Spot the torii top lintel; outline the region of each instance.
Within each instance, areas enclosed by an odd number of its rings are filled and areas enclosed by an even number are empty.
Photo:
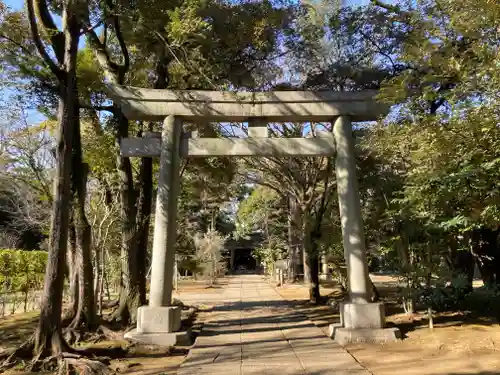
[[[127,118],[131,120],[149,120],[154,121],[161,120],[170,115],[176,115],[191,121],[201,120],[210,121],[245,121],[251,118],[265,118],[270,121],[283,122],[295,121],[299,122],[316,121],[329,121],[338,116],[349,116],[352,121],[372,121],[388,113],[388,106],[376,101],[375,97],[378,92],[373,90],[355,92],[313,91],[236,92],[209,91],[197,90],[176,90],[148,89],[110,84],[106,86],[109,95],[114,102],[120,105]]]

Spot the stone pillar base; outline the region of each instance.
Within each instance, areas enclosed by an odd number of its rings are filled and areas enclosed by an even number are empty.
[[[341,324],[346,328],[356,329],[367,328],[382,328],[385,324],[385,311],[383,303],[367,303],[363,304],[359,303],[348,303],[344,302],[340,304],[340,312]]]
[[[337,342],[342,345],[350,343],[365,342],[374,342],[379,343],[401,339],[401,334],[398,328],[384,328],[385,324],[385,311],[383,303],[368,303],[364,304],[352,303],[340,303],[341,324],[331,324],[329,327],[329,336]]]
[[[383,343],[402,339],[401,333],[398,328],[374,328],[354,329],[344,328],[339,322],[334,324],[330,324],[329,329],[329,336],[341,345],[344,345],[352,343],[361,343],[365,342],[370,343]]]
[[[146,306],[142,306],[138,308],[137,321],[137,333],[169,333],[179,331],[181,324],[181,307],[177,306],[162,306],[158,307]]]
[[[181,325],[181,312],[182,308],[178,306],[164,306],[158,307],[142,306],[138,309],[137,320],[137,329],[126,333],[124,336],[127,339],[145,344],[163,346],[186,345],[190,345],[190,332],[179,332]]]
[[[176,332],[166,333],[138,333],[136,328],[134,330],[127,332],[124,336],[126,339],[148,345],[155,345],[168,347],[175,346],[187,346],[191,345],[191,332],[187,331]]]
[[[323,273],[319,275],[320,280],[328,281],[332,281],[333,279],[332,275],[327,273]]]

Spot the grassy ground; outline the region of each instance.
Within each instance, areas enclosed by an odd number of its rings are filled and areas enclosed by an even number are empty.
[[[417,314],[409,316],[398,307],[394,298],[395,280],[389,277],[375,277],[374,281],[381,295],[388,303],[387,324],[398,326],[404,335],[404,340],[381,345],[371,344],[350,344],[345,348],[364,366],[375,375],[449,375],[470,374],[485,375],[500,374],[500,326],[496,320],[489,318],[473,318],[463,314],[453,313],[441,314],[434,318],[434,330],[428,329],[428,321],[423,315]],[[277,289],[284,298],[295,301],[300,309],[317,325],[326,332],[329,324],[339,321],[338,313],[333,308],[326,306],[313,307],[305,303],[307,292],[306,287],[295,285],[286,285]],[[331,283],[323,286],[321,294],[326,297],[337,290]]]
[[[128,354],[124,357],[111,361],[110,367],[118,373],[130,375],[172,375],[176,373],[180,365],[189,351],[190,347],[177,347],[172,350],[162,349],[151,346],[140,345],[129,348]],[[35,329],[38,321],[38,312],[31,312],[29,313],[20,313],[0,318],[0,350],[16,347],[28,339]],[[203,281],[196,281],[182,280],[179,285],[179,292],[184,293],[211,292],[218,293],[218,289],[209,285]],[[104,347],[108,348],[119,347],[124,347],[128,345],[125,339],[119,337],[115,340],[109,341],[102,341],[96,344],[90,344],[82,343],[81,346],[92,347]],[[7,372],[6,374],[25,375],[31,374],[16,368]],[[199,323],[203,318],[204,312],[200,311],[196,318]],[[52,373],[44,373],[48,375]],[[42,373],[35,373],[38,375]]]
[[[394,298],[395,280],[388,277],[375,277],[374,280],[382,296],[388,303],[388,323],[400,327],[405,336],[403,341],[381,345],[367,344],[358,344],[346,346],[349,352],[375,375],[457,375],[468,374],[485,375],[500,374],[500,327],[496,321],[487,318],[481,319],[458,314],[441,314],[435,318],[435,330],[429,330],[426,318],[418,314],[411,316],[404,314],[398,306]],[[127,356],[113,361],[110,366],[121,374],[136,375],[143,374],[148,375],[175,374],[190,347],[179,347],[172,351],[145,346],[138,346],[131,349]],[[284,298],[295,301],[297,307],[326,332],[329,324],[339,320],[338,311],[328,306],[311,306],[306,303],[307,291],[305,287],[300,285],[286,285],[277,289]],[[30,336],[35,329],[38,316],[36,312],[13,315],[0,320],[0,348],[16,347]],[[182,280],[178,297],[192,293],[220,293],[220,285],[211,286],[203,281],[192,281]],[[334,283],[322,284],[322,296],[335,295],[339,290]],[[122,339],[111,341],[104,341],[94,345],[112,347],[126,345],[126,341]],[[197,321],[202,321],[209,315],[202,310],[197,317]],[[211,306],[203,306],[209,311]]]

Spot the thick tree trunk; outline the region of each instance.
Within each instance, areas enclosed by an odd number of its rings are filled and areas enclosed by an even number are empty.
[[[79,185],[77,189],[77,197],[73,200],[74,208],[75,225],[77,236],[77,251],[78,281],[79,289],[78,308],[76,316],[70,326],[73,328],[80,328],[84,327],[90,331],[96,329],[98,325],[95,302],[92,262],[91,255],[91,229],[86,217],[84,209],[85,201],[85,190],[86,178],[88,167],[82,164]]]
[[[133,177],[131,164],[129,159],[118,154],[116,160],[120,183],[120,211],[122,235],[121,242],[121,280],[120,303],[112,318],[120,320],[125,325],[135,322],[136,310],[140,306],[139,287],[137,280],[137,271],[136,264],[137,258],[136,203],[136,193],[133,184]],[[115,105],[115,119],[117,128],[116,139],[119,147],[122,139],[128,137],[128,129],[129,125],[128,120],[123,114],[119,106]]]
[[[309,254],[307,258],[308,259],[309,279],[310,281],[308,285],[309,293],[309,299],[310,303],[314,304],[318,304],[320,301],[320,294],[319,271],[319,258],[317,254],[313,252],[313,253]]]
[[[303,236],[302,215],[300,207],[294,199],[290,197],[289,199],[290,213],[290,218],[289,239],[290,245],[289,245],[292,250],[292,256],[294,259],[294,277],[295,277],[294,281],[298,281],[299,277],[305,273],[304,268],[304,249]]]
[[[320,301],[319,269],[319,255],[318,242],[321,234],[311,228],[308,222],[311,218],[304,218],[305,225],[304,226],[304,253],[306,254],[304,268],[305,276],[305,280],[308,280],[306,284],[308,286],[309,294],[309,302],[313,304],[318,304]]]
[[[142,305],[146,305],[146,263],[153,195],[153,159],[144,157],[141,161],[138,190],[134,189],[132,171],[129,159],[118,156],[117,165],[119,171],[121,183],[121,211],[123,232],[122,237],[122,293],[126,293],[126,296],[120,296],[120,304],[115,316],[119,315],[124,322],[130,318],[130,323],[135,323],[137,310]],[[154,88],[158,89],[167,88],[167,70],[168,62],[160,58],[156,68],[157,77]],[[128,121],[117,106],[116,113],[118,127],[117,142],[128,136]],[[150,123],[148,131],[153,129]]]
[[[73,198],[72,205],[73,213],[72,217],[76,235],[77,248],[76,265],[78,276],[78,308],[75,316],[70,326],[72,328],[81,328],[85,327],[86,330],[94,330],[97,326],[97,318],[95,304],[91,250],[91,228],[88,222],[85,211],[86,192],[86,187],[89,170],[88,165],[82,162],[82,151],[80,131],[80,125],[79,106],[75,105],[74,118],[75,123],[74,130],[72,152],[72,164],[71,185]]]
[[[146,305],[146,272],[148,249],[149,230],[152,207],[153,177],[153,162],[152,158],[142,158],[141,162],[139,182],[139,192],[138,213],[137,217],[138,225],[138,232],[137,257],[136,261],[137,275],[137,280],[140,305]]]
[[[54,196],[51,221],[48,258],[39,321],[34,338],[34,351],[37,356],[47,356],[60,353],[69,349],[62,336],[61,320],[66,254],[68,242],[69,212],[71,201],[70,183],[73,139],[75,122],[75,111],[77,98],[76,77],[76,65],[80,26],[74,12],[70,10],[65,10],[64,25],[65,44],[64,49],[64,68],[65,82],[61,86],[58,114],[57,154],[54,181]]]

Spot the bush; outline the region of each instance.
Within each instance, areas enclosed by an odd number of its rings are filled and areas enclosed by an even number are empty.
[[[464,304],[466,309],[471,311],[478,312],[490,315],[491,314],[496,316],[500,308],[500,287],[482,287],[476,289],[472,292],[467,295],[465,299]]]
[[[28,294],[34,292],[43,289],[44,277],[48,256],[47,252],[41,251],[30,251],[20,250],[0,249],[0,292],[4,297],[1,302],[5,305],[5,299],[7,295],[21,292],[24,297],[24,305],[25,311],[27,306]]]
[[[437,285],[430,288],[421,290],[418,294],[418,301],[425,307],[430,307],[435,311],[440,312],[445,311],[465,309],[467,296],[471,293],[468,282],[465,276],[460,276],[453,279],[449,285]]]
[[[470,286],[465,277],[457,277],[448,285],[441,285],[420,292],[419,296],[422,307],[430,307],[437,312],[448,311],[465,310],[485,315],[497,314],[500,308],[500,286],[490,287],[482,287],[471,290]]]

